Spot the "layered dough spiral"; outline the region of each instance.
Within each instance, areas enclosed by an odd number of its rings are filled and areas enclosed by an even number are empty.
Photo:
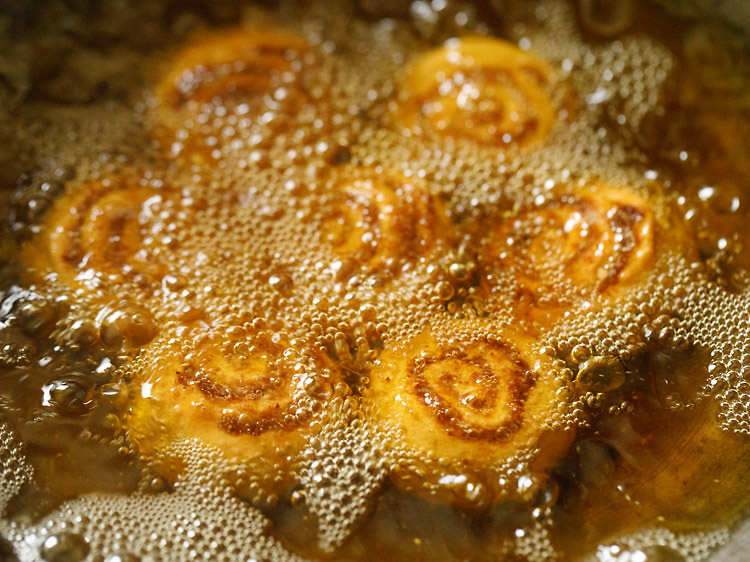
[[[351,166],[336,172],[321,207],[321,241],[329,246],[348,271],[355,267],[369,273],[395,273],[405,262],[414,261],[429,254],[451,237],[451,224],[442,201],[430,193],[422,181],[391,172]]]
[[[481,252],[482,262],[495,271],[498,278],[483,281],[486,290],[513,291],[517,300],[537,310],[562,311],[580,302],[614,298],[649,273],[655,254],[657,221],[648,201],[626,188],[593,181],[585,186],[571,186],[535,205],[519,210],[493,227]]]
[[[542,472],[564,453],[572,439],[572,433],[564,431],[557,424],[568,406],[556,391],[564,384],[557,380],[548,362],[535,352],[532,340],[518,333],[494,328],[483,332],[468,324],[449,335],[438,329],[427,329],[409,341],[395,342],[382,353],[370,375],[370,387],[365,395],[370,404],[375,420],[403,451],[404,462],[398,464],[393,479],[407,489],[443,500],[461,502],[452,496],[450,475],[469,473],[482,476],[490,498],[505,492],[487,478],[493,468],[511,462],[529,461],[535,470]]]
[[[39,276],[53,272],[63,284],[73,288],[83,286],[96,289],[112,285],[131,283],[147,286],[160,279],[165,272],[164,266],[144,251],[144,242],[156,213],[155,209],[172,196],[173,192],[165,187],[158,189],[149,185],[137,174],[125,172],[105,179],[86,182],[70,190],[56,201],[41,233],[27,246],[25,254]]]
[[[156,114],[161,139],[173,155],[185,154],[191,158],[216,159],[214,151],[222,152],[231,147],[251,149],[254,145],[271,142],[270,135],[284,130],[291,131],[303,121],[324,128],[322,94],[308,85],[317,68],[317,58],[305,40],[285,30],[236,29],[203,37],[179,52],[155,90]]]
[[[266,492],[278,491],[288,484],[292,474],[291,463],[312,431],[313,416],[332,398],[341,379],[339,371],[328,357],[317,352],[303,342],[291,339],[280,333],[252,331],[241,337],[226,335],[226,330],[203,323],[198,323],[183,331],[182,341],[155,342],[139,358],[133,373],[133,387],[141,392],[134,396],[128,420],[130,435],[142,453],[151,456],[166,449],[175,441],[193,439],[218,449],[231,461],[247,470],[250,478]]]
[[[557,111],[552,95],[553,74],[551,68],[542,60],[505,41],[492,38],[471,37],[449,42],[446,46],[429,52],[417,61],[402,84],[398,97],[392,104],[392,116],[410,134],[422,137],[448,137],[458,140],[465,139],[485,146],[502,147],[513,145],[519,147],[530,147],[540,144],[550,132],[554,124]]]

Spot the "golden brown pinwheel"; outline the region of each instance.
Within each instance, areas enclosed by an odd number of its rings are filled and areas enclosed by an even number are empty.
[[[130,171],[125,171],[117,175],[70,185],[66,194],[56,200],[40,234],[27,244],[24,254],[38,278],[52,272],[60,283],[73,289],[82,287],[98,291],[101,296],[113,298],[113,287],[135,285],[148,292],[166,272],[162,263],[149,253],[148,244],[144,243],[158,222],[158,210],[175,196],[174,190],[160,183],[151,183],[143,175]]]
[[[656,218],[650,202],[627,188],[596,181],[579,186],[566,186],[541,201],[519,209],[492,227],[479,256],[489,273],[481,281],[486,292],[500,291],[513,295],[521,310],[530,310],[532,315],[555,316],[576,305],[599,300],[611,301],[648,277],[655,260],[658,241],[665,237],[677,237],[676,232],[668,232],[668,223],[660,224]]]
[[[397,98],[392,103],[391,114],[396,123],[408,134],[427,139],[448,137],[457,140],[466,140],[490,147],[510,147],[529,148],[541,144],[552,129],[558,111],[551,91],[555,80],[551,68],[539,58],[505,41],[492,38],[471,37],[451,41],[445,46],[429,52],[418,59],[403,82]]]
[[[266,493],[281,492],[291,481],[293,460],[314,430],[313,418],[334,395],[336,384],[340,382],[340,372],[331,360],[300,341],[290,339],[282,334],[261,331],[231,336],[220,328],[198,323],[183,332],[183,342],[156,342],[139,357],[133,377],[143,391],[134,398],[128,422],[131,437],[143,453],[152,455],[168,449],[170,444],[180,440],[193,439],[220,450],[228,459],[244,471],[255,485]],[[166,476],[176,477],[166,468]]]
[[[323,87],[313,85],[319,63],[317,55],[304,39],[290,32],[280,30],[236,29],[201,37],[178,53],[155,91],[155,114],[157,137],[172,156],[183,155],[188,161],[211,162],[232,151],[250,152],[258,146],[271,144],[274,135],[304,127],[320,132],[328,126],[328,108]]]
[[[557,391],[566,384],[557,378],[553,365],[536,351],[532,340],[518,333],[489,326],[484,328],[461,322],[449,329],[427,329],[409,341],[395,342],[384,350],[370,374],[370,387],[364,394],[370,403],[373,417],[400,450],[404,459],[395,470],[393,478],[400,486],[425,496],[462,505],[484,506],[509,493],[491,478],[492,468],[508,463],[528,462],[535,471],[544,471],[565,452],[573,437],[573,431],[563,431],[560,422],[568,406]],[[484,490],[456,488],[457,480],[450,475],[473,475]]]
[[[329,189],[320,203],[321,217],[321,242],[329,246],[349,273],[360,269],[368,273],[393,274],[406,262],[412,262],[429,255],[451,238],[452,226],[441,198],[431,195],[423,181],[392,172],[352,166],[347,166],[332,173]]]

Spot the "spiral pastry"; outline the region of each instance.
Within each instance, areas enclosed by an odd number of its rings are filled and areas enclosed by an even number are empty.
[[[160,133],[175,156],[186,150],[189,155],[209,159],[214,150],[220,150],[233,143],[249,148],[260,141],[246,142],[250,136],[268,136],[285,128],[291,130],[300,123],[301,115],[312,107],[312,116],[308,121],[313,122],[322,104],[320,97],[312,94],[307,84],[316,59],[308,44],[296,35],[279,30],[266,31],[239,29],[209,36],[183,49],[172,63],[164,78],[156,88],[157,122],[161,124]]]
[[[353,167],[344,170],[335,177],[323,207],[321,230],[322,242],[330,247],[343,263],[359,267],[370,273],[395,272],[403,263],[416,260],[432,252],[441,242],[450,237],[451,224],[442,201],[428,192],[422,182],[399,174]]]
[[[507,42],[498,39],[474,37],[453,41],[446,46],[430,52],[418,60],[403,83],[398,98],[392,105],[392,115],[408,134],[424,137],[447,137],[472,141],[479,144],[494,147],[529,147],[540,144],[552,129],[557,111],[551,93],[553,78],[552,70],[545,62]]]
[[[169,190],[144,186],[135,175],[124,173],[104,180],[85,183],[56,200],[41,232],[26,247],[25,254],[39,278],[48,273],[55,273],[61,282],[71,288],[81,287],[94,288],[137,281],[141,286],[164,275],[165,267],[144,252],[144,239],[148,233],[149,225],[155,214],[154,208],[170,196]]]
[[[656,221],[649,202],[626,189],[599,182],[546,199],[541,205],[521,210],[493,228],[480,258],[497,275],[494,281],[483,280],[486,291],[508,291],[506,283],[493,284],[503,278],[515,289],[517,298],[529,303],[533,309],[564,309],[584,300],[590,301],[599,297],[613,297],[647,274],[654,257]]]
[[[531,459],[535,470],[544,470],[564,452],[573,437],[555,425],[568,405],[555,394],[562,385],[544,360],[534,352],[531,341],[515,332],[497,330],[484,334],[449,336],[428,329],[407,342],[397,342],[382,353],[370,374],[370,387],[366,392],[374,417],[410,461],[402,463],[394,472],[394,481],[408,489],[450,501],[455,500],[442,475],[468,473],[483,475],[490,495],[501,493],[488,478],[492,468],[522,458]]]
[[[221,331],[202,324],[191,327],[183,333],[181,345],[171,341],[155,342],[139,359],[133,371],[134,400],[127,425],[132,439],[145,455],[154,455],[178,440],[197,439],[222,451],[227,458],[251,469],[251,476],[267,490],[286,483],[291,472],[288,468],[289,457],[301,448],[310,432],[313,417],[333,396],[340,377],[337,367],[327,358],[301,343],[276,334],[256,332],[240,338],[223,335]]]

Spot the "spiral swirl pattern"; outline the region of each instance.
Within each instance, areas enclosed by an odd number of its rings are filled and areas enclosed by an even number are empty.
[[[164,275],[164,267],[144,251],[144,240],[148,235],[156,209],[172,195],[169,189],[158,189],[143,185],[138,175],[122,174],[100,181],[89,182],[77,187],[57,200],[41,234],[25,251],[39,276],[53,271],[65,285],[72,287],[84,285],[90,288],[100,288],[105,285],[138,282],[142,286]]]
[[[415,464],[404,463],[396,472],[393,479],[409,488],[417,473],[417,493],[432,488],[431,494],[440,489],[441,476],[454,470],[486,473],[492,467],[530,451],[535,458],[535,467],[546,467],[565,451],[571,437],[561,435],[551,428],[564,405],[556,394],[559,385],[545,360],[534,351],[531,340],[514,332],[493,328],[485,333],[477,332],[475,326],[453,326],[452,335],[428,329],[407,342],[402,342],[384,351],[371,373],[371,386],[366,394],[378,423],[405,449],[406,456],[417,460]]]
[[[333,181],[327,200],[322,202],[321,238],[341,260],[356,264],[367,272],[393,272],[405,262],[412,261],[429,254],[443,241],[450,238],[451,225],[442,202],[428,192],[422,182],[393,173],[379,173],[372,169],[351,167],[338,173]]]
[[[494,228],[482,253],[482,261],[509,276],[518,293],[530,299],[535,307],[545,308],[566,307],[582,300],[590,300],[603,296],[612,297],[648,270],[653,257],[656,222],[647,202],[639,196],[625,189],[597,183],[585,189],[573,190],[547,199],[539,205],[518,212]]]
[[[305,436],[309,434],[311,417],[333,398],[335,384],[340,380],[339,371],[329,359],[299,342],[293,342],[279,334],[253,333],[235,341],[216,329],[201,325],[184,334],[185,341],[179,347],[173,342],[156,341],[139,357],[136,379],[141,385],[142,393],[134,402],[129,424],[134,439],[143,452],[158,450],[176,440],[199,436],[202,442],[220,448],[228,458],[247,463],[285,464],[287,458],[303,446]]]
[[[556,110],[550,92],[552,84],[552,72],[545,62],[502,40],[486,38],[465,38],[428,53],[418,60],[405,80],[397,100],[393,104],[393,117],[410,134],[422,137],[448,137],[494,147],[530,147],[540,144],[551,130],[555,120]]]
[[[314,95],[308,81],[317,67],[316,57],[307,43],[297,35],[279,30],[270,31],[237,29],[229,32],[205,37],[184,49],[177,55],[165,77],[155,90],[158,135],[174,156],[184,153],[189,157],[212,161],[223,150],[249,147],[262,141],[270,142],[270,135],[283,131],[291,131],[303,121],[314,122],[325,116],[324,102],[320,93]],[[328,121],[324,118],[316,124],[321,127]]]
[[[524,404],[536,381],[525,362],[516,349],[506,342],[478,343],[469,350],[443,349],[438,356],[419,357],[411,360],[407,368],[408,376],[412,379],[415,394],[436,420],[443,425],[447,434],[457,438],[495,442],[507,442],[522,424]]]

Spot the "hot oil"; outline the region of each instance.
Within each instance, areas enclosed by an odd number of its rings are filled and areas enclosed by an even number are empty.
[[[747,509],[748,415],[747,191],[743,140],[748,133],[744,80],[742,41],[721,28],[673,19],[649,4],[602,14],[589,3],[510,3],[497,11],[487,3],[413,3],[409,9],[351,4],[234,8],[210,17],[206,8],[143,16],[160,40],[132,47],[145,62],[99,80],[106,99],[57,99],[49,82],[4,117],[14,132],[3,159],[12,170],[4,186],[0,344],[0,412],[18,439],[34,477],[20,485],[0,529],[24,560],[119,556],[126,559],[293,558],[370,559],[375,551],[392,560],[574,560],[640,550],[647,560],[703,560]],[[443,450],[416,457],[370,401],[379,359],[428,329],[450,342],[452,357],[470,356],[476,346],[501,354],[500,333],[520,329],[539,342],[540,362],[559,380],[560,413],[550,414],[559,456],[541,468],[524,455],[486,466],[484,450],[457,463],[439,464]],[[569,182],[593,177],[629,189],[654,203],[654,213],[674,227],[673,253],[658,246],[652,274],[624,299],[602,307],[570,308],[571,295],[508,291],[513,282],[478,251],[498,219],[553,195]],[[551,97],[562,109],[546,143],[523,150],[394,131],[392,107],[407,67],[448,38],[495,33],[548,61],[558,78]],[[237,22],[242,12],[249,27],[283,25],[312,44],[311,50],[265,51],[274,95],[256,95],[263,86],[250,71],[247,87],[221,101],[210,94],[194,116],[153,96],[190,29]],[[195,442],[168,448],[171,433],[190,438],[215,428],[189,417],[191,410],[222,406],[219,446],[264,432],[235,397],[258,394],[257,387],[211,374],[216,360],[253,377],[280,348],[295,350],[285,357],[301,390],[275,451],[248,467]],[[434,376],[427,365],[424,382],[459,390],[439,397],[478,409],[494,399],[479,382]],[[149,411],[171,368],[178,370],[185,397],[176,428],[168,423],[171,404],[156,414]],[[367,193],[382,188],[394,216],[369,224]],[[45,225],[58,219],[76,234],[62,243]],[[363,244],[348,245],[346,233],[359,227]],[[66,205],[81,209],[72,223],[65,222]],[[731,73],[716,84],[717,60]],[[23,470],[1,466],[9,482]],[[57,262],[49,241],[66,246]],[[443,426],[454,433],[463,428],[448,418]],[[176,128],[159,116],[174,110]],[[131,188],[125,198],[105,194]]]

